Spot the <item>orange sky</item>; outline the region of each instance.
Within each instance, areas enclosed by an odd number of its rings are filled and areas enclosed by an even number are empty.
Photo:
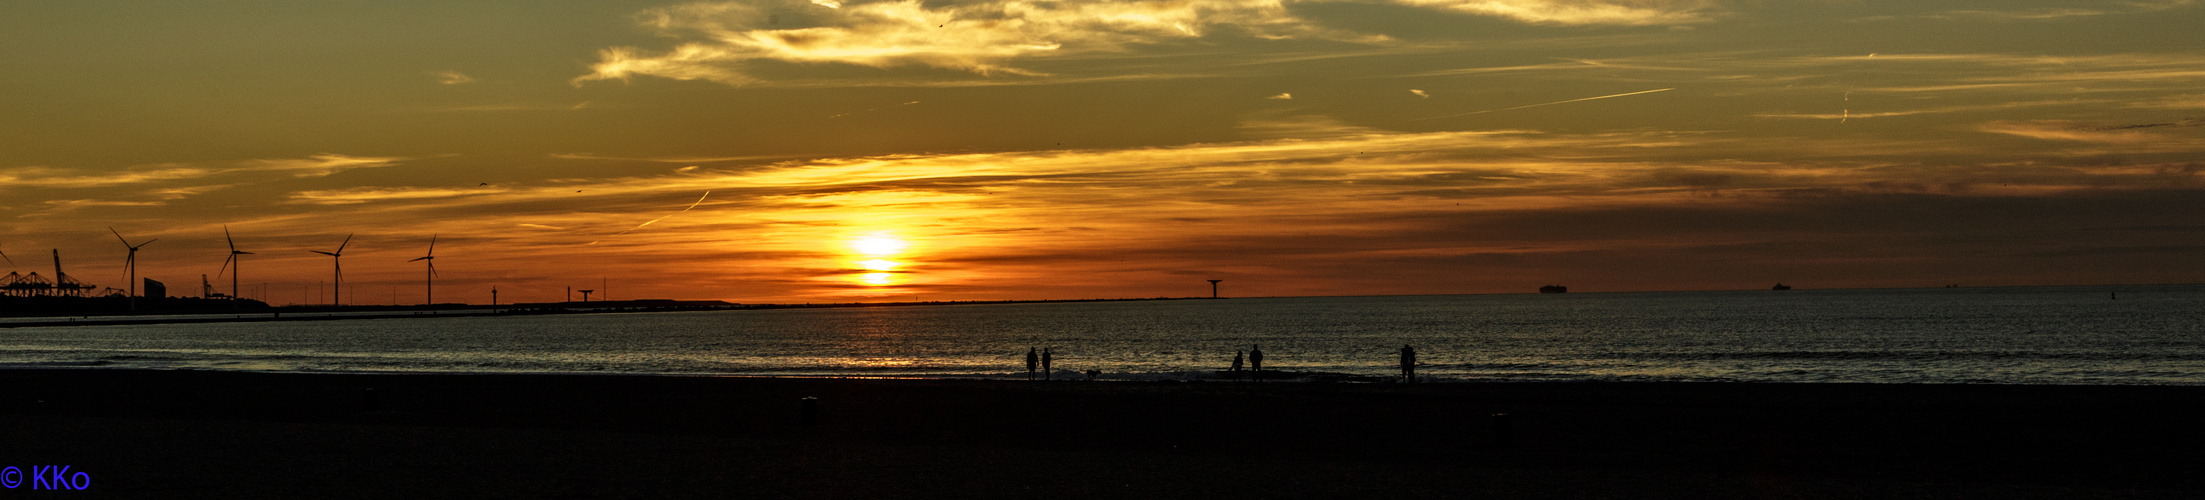
[[[50,249],[79,280],[121,289],[124,249],[107,230],[158,241],[139,253],[140,273],[195,295],[201,273],[220,284],[225,224],[247,252],[241,279],[273,304],[312,301],[330,273],[327,251],[354,233],[344,261],[352,304],[423,301],[421,257],[437,234],[437,300],[486,303],[494,285],[505,302],[560,300],[566,288],[610,288],[612,297],[778,302],[1102,298],[1206,295],[1211,278],[1230,296],[1529,292],[1550,283],[1587,291],[1940,286],[2205,282],[2205,127],[2205,6],[2194,1],[1754,2],[1707,0],[1469,0],[1068,2],[821,2],[769,2],[46,2],[11,8],[0,29],[0,205],[0,244],[15,272],[51,274]]]

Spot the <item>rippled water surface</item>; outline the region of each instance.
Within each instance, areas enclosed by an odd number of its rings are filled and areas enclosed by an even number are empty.
[[[1235,352],[1261,344],[1268,368],[1367,375],[1397,373],[1396,351],[1405,343],[1418,347],[1422,374],[1441,380],[1655,380],[1932,383],[2205,384],[2205,286],[2075,287],[1288,298],[730,311],[0,329],[0,364],[306,371],[483,371],[689,373],[796,375],[1022,376],[1027,347],[1052,347],[1059,371],[1102,370],[1107,378],[1203,378],[1228,365]]]

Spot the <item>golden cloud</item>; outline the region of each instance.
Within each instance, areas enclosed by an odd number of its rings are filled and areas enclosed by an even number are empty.
[[[322,177],[348,170],[364,168],[375,168],[392,166],[408,158],[390,157],[363,157],[326,153],[322,153],[299,159],[267,159],[247,161],[242,167],[228,171],[247,170],[289,172],[298,177]]]
[[[1502,17],[1533,23],[1571,25],[1679,25],[1712,21],[1714,2],[1706,0],[1392,0],[1398,4],[1443,9],[1473,14]]]
[[[2121,126],[2094,125],[2068,120],[2028,120],[2024,121],[1995,121],[1978,125],[1977,130],[1985,132],[2012,135],[2037,139],[2125,145],[2138,145],[2177,142],[2193,142],[2188,139],[2153,132],[2154,129],[2195,127],[2201,123],[2192,121]]]
[[[575,83],[613,79],[626,80],[636,75],[737,84],[759,81],[741,70],[745,61],[768,60],[805,64],[834,63],[878,67],[916,65],[990,74],[1038,74],[1006,64],[1011,59],[1032,55],[1123,50],[1128,45],[1198,38],[1211,26],[1226,25],[1278,38],[1330,34],[1288,14],[1280,0],[989,2],[933,7],[916,0],[900,0],[848,5],[822,2],[769,4],[697,3],[650,10],[640,16],[643,23],[670,37],[696,39],[661,54],[627,46],[602,50],[590,74],[575,79]]]

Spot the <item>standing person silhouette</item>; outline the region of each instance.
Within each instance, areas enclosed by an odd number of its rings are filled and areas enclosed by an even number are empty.
[[[1264,355],[1260,349],[1260,345],[1255,345],[1249,352],[1249,359],[1252,370],[1259,381],[1261,377],[1260,373]]]
[[[1041,354],[1042,375],[1044,380],[1050,380],[1053,372],[1052,366],[1053,360],[1053,354],[1050,348],[1044,348]]]
[[[1035,372],[1037,368],[1038,358],[1036,350],[1030,347],[1026,357],[1026,366],[1028,370],[1028,380],[1035,380]]]
[[[1414,348],[1408,345],[1404,345],[1400,351],[1400,365],[1404,379],[1408,383],[1415,383],[1415,374],[1416,354]]]

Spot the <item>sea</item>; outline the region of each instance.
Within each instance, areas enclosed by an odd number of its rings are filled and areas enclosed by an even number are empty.
[[[1261,348],[1264,368],[1287,379],[1357,382],[1399,380],[1401,347],[1413,346],[1418,355],[1417,375],[1422,382],[1628,381],[1971,384],[2205,385],[2205,285],[2109,286],[1320,297],[945,305],[506,316],[445,316],[391,319],[85,326],[37,326],[0,329],[0,367],[167,369],[293,372],[557,373],[812,377],[1025,378],[1028,350],[1048,349],[1055,379],[1228,381],[1234,356]]]

